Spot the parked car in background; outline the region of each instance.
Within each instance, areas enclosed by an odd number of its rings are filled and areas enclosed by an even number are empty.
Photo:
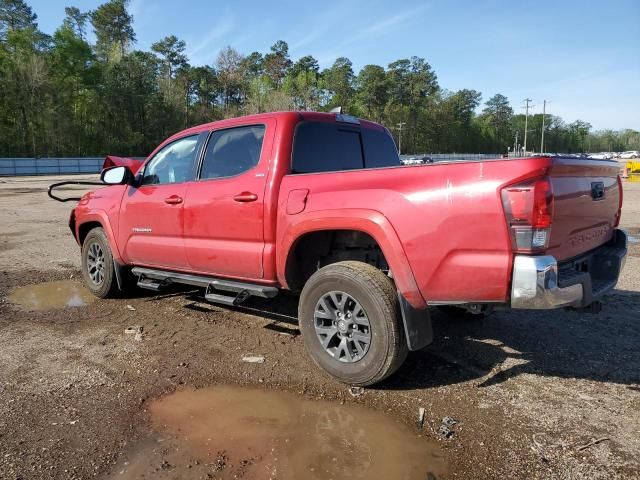
[[[404,165],[413,165],[429,163],[433,163],[433,158],[428,156],[411,156],[413,157],[405,158],[401,158],[401,163]]]
[[[640,152],[638,151],[625,151],[627,152],[622,152],[619,156],[620,159],[631,159],[640,157]]]
[[[598,159],[611,159],[613,158],[613,154],[609,152],[603,152],[599,153],[595,153],[589,154],[590,159],[591,158]]]
[[[69,226],[81,249],[83,275],[87,286],[97,297],[111,297],[128,288],[130,278],[140,287],[158,291],[175,282],[203,288],[205,301],[237,306],[252,296],[272,298],[283,289],[299,294],[299,325],[307,350],[317,364],[339,380],[352,385],[371,385],[391,375],[403,362],[409,350],[419,349],[433,341],[428,306],[445,306],[476,314],[498,307],[519,309],[584,308],[597,307],[599,298],[615,286],[626,254],[626,234],[618,229],[623,194],[616,161],[544,156],[511,159],[443,161],[402,166],[390,133],[382,125],[337,113],[279,112],[225,120],[189,128],[167,139],[142,163],[110,157],[115,166],[104,170],[101,178],[108,186],[85,194],[71,213]]]

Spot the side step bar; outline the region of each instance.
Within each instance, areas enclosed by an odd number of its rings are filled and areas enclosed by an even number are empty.
[[[138,267],[134,267],[131,272],[138,277],[138,286],[144,288],[156,291],[167,284],[177,283],[206,288],[205,299],[213,303],[219,303],[229,305],[237,305],[243,302],[250,296],[256,296],[264,298],[274,298],[278,293],[278,289],[274,287],[235,281],[212,277]],[[222,291],[231,293],[233,295],[223,295],[215,291]]]

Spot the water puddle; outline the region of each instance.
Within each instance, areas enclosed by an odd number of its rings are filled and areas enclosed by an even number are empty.
[[[233,387],[215,387],[209,389],[180,391],[153,402],[149,408],[154,429],[165,437],[141,446],[115,469],[113,479],[170,478],[190,479],[203,478],[227,479],[332,480],[354,479],[383,480],[435,479],[447,471],[437,445],[419,436],[406,426],[385,415],[362,407],[305,399],[290,393]]]
[[[85,288],[80,283],[69,280],[63,280],[43,283],[16,288],[8,298],[11,302],[27,310],[50,310],[55,309],[85,306],[95,300],[95,297]]]

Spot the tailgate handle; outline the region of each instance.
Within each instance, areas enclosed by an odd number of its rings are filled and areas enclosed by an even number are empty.
[[[604,199],[605,195],[605,193],[604,182],[592,182],[591,185],[591,196],[593,200],[600,200]]]

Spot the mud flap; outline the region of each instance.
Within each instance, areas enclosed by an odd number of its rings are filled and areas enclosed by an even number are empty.
[[[124,266],[120,264],[114,259],[113,261],[116,280],[118,289],[120,292],[124,292],[124,285],[123,280],[125,277],[127,272]]]
[[[429,313],[428,308],[422,309],[416,309],[410,305],[403,295],[398,292],[398,296],[400,304],[407,343],[410,351],[418,350],[432,343],[433,339],[433,333],[432,324]]]

